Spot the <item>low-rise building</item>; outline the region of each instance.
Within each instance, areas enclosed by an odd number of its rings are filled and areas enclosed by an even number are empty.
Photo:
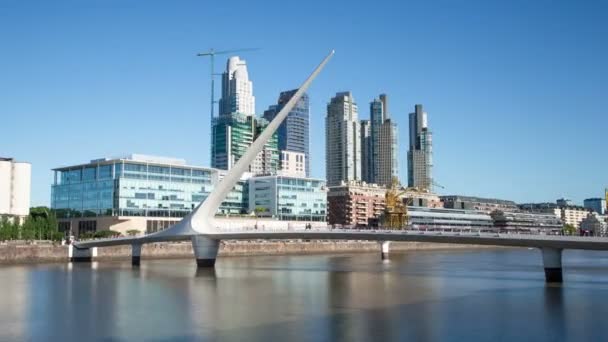
[[[327,191],[324,180],[310,178],[275,175],[269,176],[258,176],[249,178],[249,211],[254,213],[259,216],[266,216],[275,217],[281,220],[298,221],[325,222],[327,215]]]
[[[358,181],[351,181],[349,182],[343,182],[339,185],[329,187],[327,195],[328,207],[328,221],[330,225],[353,226],[366,226],[370,225],[370,219],[378,219],[383,213],[385,206],[385,195],[387,190],[385,187]]]
[[[189,166],[184,160],[179,159],[133,154],[125,157],[96,159],[84,164],[62,167],[54,169],[54,182],[51,188],[51,207],[56,212],[61,230],[77,235],[87,232],[111,229],[125,234],[129,230],[136,230],[142,233],[149,233],[164,229],[178,221],[208,196],[215,186],[227,171],[203,167]],[[218,215],[233,215],[248,214],[247,184],[248,173],[228,195],[218,211]]]
[[[490,214],[494,222],[494,227],[498,232],[509,233],[549,234],[560,234],[563,228],[563,224],[560,218],[552,213],[544,213],[538,212],[534,213],[530,212],[512,212],[499,210],[495,210]]]
[[[408,206],[409,225],[414,229],[431,230],[448,230],[459,231],[464,230],[483,231],[493,231],[493,219],[486,213],[474,210],[449,209],[441,208],[431,208]]]
[[[571,206],[567,207],[560,207],[558,212],[556,209],[556,217],[558,214],[564,224],[571,225],[580,230],[580,224],[587,216],[590,211],[589,210],[579,206]]]
[[[445,208],[454,209],[476,210],[489,213],[495,210],[505,210],[510,211],[517,210],[517,205],[514,201],[469,196],[451,195],[446,196],[439,196]]]
[[[585,219],[582,220],[580,224],[580,229],[582,233],[586,235],[601,236],[606,236],[608,232],[608,216],[599,214],[595,212],[590,212]]]
[[[11,158],[0,158],[0,217],[6,217],[21,223],[29,213],[30,207],[31,185],[31,164],[24,162],[18,162]]]

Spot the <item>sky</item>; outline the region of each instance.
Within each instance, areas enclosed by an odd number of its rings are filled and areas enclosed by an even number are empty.
[[[399,165],[401,182],[407,182],[408,115],[416,104],[424,104],[434,136],[434,179],[445,188],[437,193],[484,196],[524,202],[552,201],[563,196],[581,204],[584,198],[600,197],[608,183],[607,133],[608,121],[608,3],[604,1],[316,1],[202,1],[58,0],[52,1],[0,0],[0,155],[32,163],[32,205],[49,205],[53,175],[51,168],[86,162],[92,159],[136,153],[185,158],[190,165],[210,166],[209,60],[195,54],[210,49],[260,48],[240,54],[247,62],[258,114],[275,102],[281,91],[296,88],[332,48],[336,54],[308,91],[311,101],[311,176],[325,177],[324,120],[328,101],[337,92],[351,90],[358,105],[360,119],[369,119],[369,102],[383,92],[389,96],[389,110],[400,131]],[[216,58],[216,72],[222,72],[228,55]]]

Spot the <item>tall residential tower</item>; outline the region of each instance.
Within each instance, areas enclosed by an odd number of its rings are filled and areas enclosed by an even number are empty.
[[[432,175],[432,134],[428,127],[427,113],[423,111],[422,105],[416,104],[414,112],[409,114],[409,140],[408,163],[408,186],[423,189],[431,190],[433,184]]]
[[[326,128],[326,177],[328,186],[340,185],[342,181],[361,180],[361,153],[360,124],[358,120],[358,111],[357,106],[351,92],[340,92],[333,97],[327,107]]]
[[[390,118],[388,110],[388,100],[387,95],[381,94],[378,99],[374,99],[370,104],[370,143],[369,148],[370,152],[366,156],[369,160],[363,160],[364,164],[369,165],[370,171],[364,180],[370,183],[374,183],[387,186],[390,186],[394,177],[398,177],[398,131],[397,126]]]

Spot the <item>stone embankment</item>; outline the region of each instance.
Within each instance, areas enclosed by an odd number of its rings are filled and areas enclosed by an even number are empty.
[[[378,242],[356,241],[224,241],[221,245],[219,256],[240,256],[306,254],[341,253],[380,252]],[[68,262],[69,247],[46,242],[30,243],[20,242],[0,243],[0,264],[23,263]],[[190,242],[167,242],[147,244],[142,247],[142,259],[185,258],[194,258]],[[408,242],[392,242],[390,250],[393,252],[419,250],[461,249],[482,248],[494,248],[490,246],[485,246]],[[114,246],[110,247],[98,248],[94,260],[118,259],[128,260],[131,256],[131,246]]]

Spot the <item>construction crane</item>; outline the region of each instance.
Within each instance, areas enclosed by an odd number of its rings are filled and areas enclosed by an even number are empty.
[[[400,190],[400,184],[397,178],[393,176],[391,187],[385,192],[385,208],[382,219],[382,223],[385,227],[395,229],[403,229],[408,223],[408,212],[407,208],[412,202],[412,197],[406,197],[404,201],[400,197],[409,192],[420,192],[420,189],[410,187]]]
[[[206,52],[198,53],[197,56],[202,57],[210,57],[210,68],[211,90],[211,98],[210,102],[211,108],[210,114],[211,122],[211,127],[212,127],[214,115],[214,106],[216,102],[214,98],[214,81],[216,74],[214,70],[215,58],[216,55],[222,55],[234,53],[239,52],[252,51],[259,50],[259,48],[246,48],[229,50],[219,51],[215,51],[213,48]]]
[[[608,188],[605,188],[605,192],[606,212],[608,215]]]

